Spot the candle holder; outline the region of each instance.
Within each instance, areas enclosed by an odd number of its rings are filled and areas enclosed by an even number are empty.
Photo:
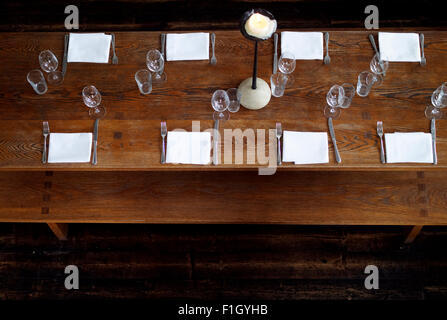
[[[248,109],[255,110],[261,109],[267,105],[271,98],[271,91],[267,82],[262,79],[257,77],[258,57],[258,43],[270,38],[275,31],[277,26],[276,21],[271,13],[263,9],[253,9],[244,13],[240,25],[240,29],[244,37],[254,42],[254,54],[253,73],[252,77],[246,79],[239,85],[238,90],[241,96],[241,105]],[[268,26],[264,24],[268,22]]]

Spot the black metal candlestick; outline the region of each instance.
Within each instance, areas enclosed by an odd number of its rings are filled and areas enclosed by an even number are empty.
[[[253,70],[252,85],[252,89],[255,90],[256,88],[257,82],[256,84],[257,74],[257,70],[258,52],[258,41],[255,41],[254,58]]]

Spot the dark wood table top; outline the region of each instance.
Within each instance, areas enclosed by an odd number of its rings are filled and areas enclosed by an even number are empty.
[[[248,163],[246,151],[242,163],[223,164],[218,166],[160,165],[161,140],[160,133],[160,120],[167,120],[168,129],[180,128],[191,130],[192,121],[200,121],[201,130],[213,128],[211,98],[214,90],[235,87],[243,80],[251,75],[253,44],[242,36],[239,31],[217,31],[216,36],[216,53],[218,61],[216,66],[209,65],[208,61],[166,62],[167,83],[160,87],[155,87],[149,96],[139,94],[134,78],[135,71],[145,68],[145,54],[150,48],[160,48],[160,32],[116,32],[118,65],[69,63],[63,86],[51,87],[44,96],[37,96],[26,81],[27,71],[39,68],[38,53],[45,49],[51,49],[62,62],[63,49],[63,33],[0,33],[0,60],[2,64],[0,79],[0,170],[221,170],[254,169],[262,165],[258,162]],[[321,165],[296,165],[284,162],[279,170],[347,170],[358,171],[381,170],[442,170],[447,168],[447,127],[443,120],[437,121],[437,139],[438,165],[424,164],[380,164],[380,141],[376,134],[376,121],[383,120],[385,132],[409,132],[420,131],[429,132],[430,123],[424,116],[424,110],[434,89],[447,79],[447,32],[424,31],[427,65],[423,68],[417,63],[391,63],[384,83],[379,87],[375,87],[367,98],[355,97],[350,108],[342,111],[340,119],[333,121],[342,160],[341,165],[335,162],[332,144],[329,136],[329,163]],[[224,129],[274,129],[276,121],[282,122],[284,130],[309,131],[328,131],[327,122],[322,113],[327,92],[333,84],[356,83],[358,74],[368,69],[373,53],[366,31],[331,31],[329,48],[332,63],[326,66],[320,61],[297,61],[294,87],[287,90],[283,98],[273,98],[263,110],[251,111],[243,108],[221,127],[220,132],[224,135]],[[103,103],[108,112],[99,127],[98,164],[40,164],[43,145],[42,120],[49,120],[51,132],[84,132],[93,130],[93,123],[82,101],[81,89],[88,84],[95,85],[102,93]],[[259,76],[267,81],[272,71],[273,41],[262,42],[259,48]],[[249,160],[256,152],[253,146],[248,146]],[[247,143],[245,139],[244,147],[247,151]]]

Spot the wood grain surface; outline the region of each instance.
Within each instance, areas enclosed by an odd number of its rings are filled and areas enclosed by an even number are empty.
[[[210,98],[214,90],[235,87],[250,74],[253,45],[236,31],[218,31],[216,44],[217,66],[212,66],[206,61],[184,62],[170,62],[166,63],[167,83],[160,87],[155,87],[149,96],[139,95],[133,74],[145,66],[145,53],[152,48],[159,48],[160,32],[116,32],[118,65],[100,64],[70,63],[63,86],[53,87],[43,96],[36,95],[25,79],[27,72],[38,67],[38,53],[44,49],[50,49],[61,59],[63,50],[63,33],[0,33],[0,56],[4,69],[0,76],[0,123],[3,129],[0,133],[0,170],[7,170],[153,170],[176,169],[204,170],[257,168],[262,165],[258,158],[250,164],[245,154],[243,163],[237,163],[235,158],[220,166],[160,165],[161,143],[159,121],[166,120],[170,130],[180,128],[191,130],[192,121],[200,121],[201,130],[213,128]],[[330,162],[326,165],[294,165],[285,162],[282,168],[336,170],[380,170],[445,169],[447,165],[447,129],[442,120],[437,122],[438,154],[439,162],[438,166],[415,164],[380,164],[379,141],[375,133],[377,120],[383,120],[385,132],[406,131],[429,131],[429,122],[424,116],[424,110],[434,89],[445,81],[447,44],[447,32],[425,32],[427,67],[422,67],[417,63],[391,63],[383,86],[374,88],[368,98],[355,97],[350,108],[342,111],[341,118],[333,122],[343,163],[335,164],[330,138]],[[221,127],[220,134],[224,135],[224,129],[273,129],[276,121],[282,121],[284,130],[311,131],[327,131],[327,123],[322,113],[326,93],[332,84],[348,82],[355,84],[358,73],[368,69],[373,52],[366,32],[332,31],[329,49],[332,61],[328,67],[320,61],[297,61],[295,85],[281,98],[273,98],[268,106],[258,111],[250,111],[243,108]],[[94,167],[89,164],[66,164],[44,165],[40,163],[43,140],[41,133],[41,120],[49,120],[51,132],[74,132],[91,131],[93,126],[81,97],[82,87],[91,84],[97,86],[103,95],[103,103],[109,112],[100,123],[99,136],[98,165]],[[272,67],[272,40],[261,43],[259,54],[259,77],[268,80]],[[253,158],[255,151],[244,139],[244,149]],[[268,154],[268,147],[259,150]]]
[[[347,174],[343,172],[280,172],[272,176],[260,176],[252,172],[38,172],[2,172],[0,176],[0,222],[91,223],[245,224],[375,225],[447,225],[445,181],[447,174],[436,172],[362,172]]]

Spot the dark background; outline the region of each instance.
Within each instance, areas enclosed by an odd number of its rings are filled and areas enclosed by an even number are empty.
[[[69,241],[59,242],[44,224],[0,224],[0,299],[94,299],[125,298],[151,299],[180,298],[211,299],[369,299],[382,300],[405,299],[445,299],[447,295],[447,258],[445,252],[447,245],[447,229],[426,227],[412,246],[402,246],[410,227],[323,227],[280,226],[120,225],[70,225]],[[236,29],[239,18],[245,10],[255,7],[267,8],[277,17],[280,28],[363,28],[365,6],[372,3],[379,7],[380,27],[401,27],[443,29],[447,27],[446,1],[367,1],[306,0],[296,1],[144,1],[140,0],[63,2],[59,0],[43,1],[18,1],[0,2],[0,31],[64,31],[65,5],[74,4],[79,6],[81,30],[163,30]],[[66,291],[63,285],[65,265],[76,264],[81,272],[80,291]],[[369,263],[380,267],[380,290],[370,291],[364,289],[364,269]]]

